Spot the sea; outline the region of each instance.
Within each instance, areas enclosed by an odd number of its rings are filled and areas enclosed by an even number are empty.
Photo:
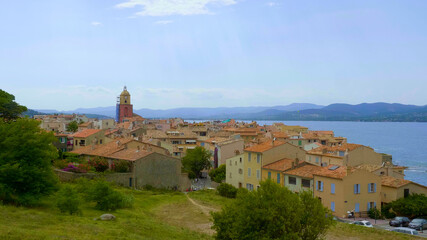
[[[405,171],[405,179],[427,186],[427,123],[415,122],[355,122],[333,121],[256,121],[260,125],[270,125],[276,122],[281,122],[287,125],[298,125],[307,127],[311,130],[333,130],[336,136],[346,137],[348,142],[360,144],[372,147],[376,152],[389,154],[392,155],[393,163],[397,165],[409,167]],[[187,121],[192,123],[192,120]]]

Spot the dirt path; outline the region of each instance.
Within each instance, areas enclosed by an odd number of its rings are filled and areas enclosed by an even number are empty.
[[[205,215],[210,216],[210,212],[213,211],[218,211],[217,209],[201,205],[197,203],[191,198],[190,198],[188,194],[186,194],[186,196],[191,203],[199,208]]]

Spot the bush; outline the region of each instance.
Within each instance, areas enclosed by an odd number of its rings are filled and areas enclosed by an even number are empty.
[[[109,167],[109,163],[108,162],[105,158],[99,157],[93,157],[95,158],[91,158],[88,162],[89,165],[95,168],[96,172],[102,172],[106,171]]]
[[[218,167],[219,168],[213,169],[209,172],[209,176],[210,176],[212,180],[218,183],[219,183],[223,182],[226,178],[226,166],[227,165],[223,164]]]
[[[381,212],[376,208],[370,208],[368,212],[368,214],[369,218],[374,219],[382,219],[383,217],[381,216]]]
[[[56,205],[62,213],[69,213],[70,215],[75,214],[81,214],[81,211],[79,207],[81,202],[79,196],[77,192],[74,188],[69,185],[65,185],[60,189],[56,195]]]
[[[83,161],[78,154],[67,152],[63,152],[62,157],[63,155],[63,159],[67,159],[68,161],[69,162],[82,163]]]
[[[87,163],[82,163],[77,166],[81,171],[87,172],[94,171],[94,168]]]
[[[87,171],[83,169],[81,169],[77,167],[72,164],[67,164],[69,165],[65,168],[61,170],[64,171],[78,173],[86,173]]]
[[[384,218],[391,219],[397,216],[396,215],[395,213],[391,211],[392,204],[386,204],[382,206],[381,210],[381,214]]]
[[[88,189],[86,195],[89,200],[96,202],[95,208],[101,210],[105,211],[109,211],[109,210],[113,211],[120,208],[131,207],[133,204],[133,196],[127,196],[113,189],[109,183],[102,179],[97,179],[92,186],[89,186],[90,189]]]
[[[236,198],[237,193],[238,189],[231,185],[226,183],[221,183],[217,188],[218,194],[224,197],[231,198]]]
[[[66,159],[62,160],[58,159],[54,161],[53,165],[54,167],[59,169],[63,169],[67,167],[69,163]]]
[[[129,172],[130,166],[130,162],[129,162],[125,160],[116,160],[118,161],[114,161],[111,167],[113,171],[117,172],[121,172],[121,173],[125,172]]]
[[[196,174],[194,172],[190,171],[189,173],[188,171],[188,178],[191,179],[195,179],[196,178]]]
[[[414,218],[420,216],[426,216],[427,214],[427,197],[423,194],[411,194],[411,195],[405,198],[401,198],[397,200],[390,203],[393,211],[399,215],[401,216],[405,216],[410,218]]]

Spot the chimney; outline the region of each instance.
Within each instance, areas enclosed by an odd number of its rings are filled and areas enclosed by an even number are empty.
[[[291,169],[294,169],[295,167],[295,162],[292,162],[292,166]]]
[[[348,166],[346,167],[347,169],[346,170],[347,176],[351,174],[351,172],[352,168]]]
[[[299,164],[299,159],[297,157],[295,160],[295,166],[298,166]]]

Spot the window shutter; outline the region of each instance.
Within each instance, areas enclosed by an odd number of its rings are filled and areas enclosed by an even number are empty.
[[[370,203],[368,201],[367,206],[367,211],[369,211],[370,207]]]
[[[374,202],[374,208],[376,208],[376,202]]]
[[[376,192],[376,183],[374,183],[374,192]]]
[[[355,212],[359,212],[360,211],[359,208],[359,203],[356,203],[355,206]]]
[[[268,179],[271,179],[271,172],[268,172]]]
[[[333,182],[331,185],[331,193],[335,194],[335,185]]]
[[[323,182],[321,182],[321,191],[323,191]]]
[[[316,181],[316,189],[319,190],[319,188],[318,183],[320,182]]]
[[[335,211],[335,203],[333,202],[331,202],[331,209],[334,213]]]
[[[357,194],[357,184],[354,184],[354,193]]]

